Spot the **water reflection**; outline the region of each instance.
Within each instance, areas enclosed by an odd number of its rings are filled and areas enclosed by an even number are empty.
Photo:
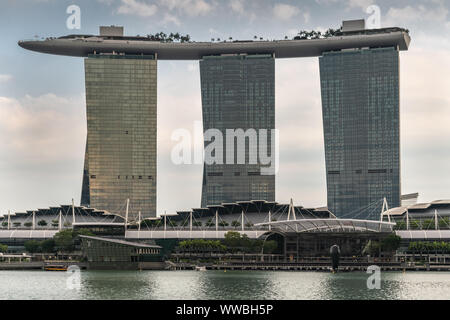
[[[233,300],[248,299],[267,299],[275,294],[273,290],[273,280],[270,272],[252,272],[230,271],[213,271],[209,272],[201,272],[204,279],[204,285],[203,290],[206,299],[229,299]]]
[[[408,273],[386,273],[385,278],[385,291],[391,292],[389,299],[430,299],[443,300],[441,299],[450,300],[450,273],[446,272],[410,272]]]
[[[261,271],[208,271],[204,272],[184,271],[81,271],[81,290],[71,290],[67,288],[66,282],[69,275],[63,272],[27,271],[0,271],[0,299],[164,299],[177,300],[190,299],[197,300],[210,299],[214,300],[225,299],[237,300],[242,299],[254,300],[259,299],[281,300],[288,299],[305,299],[309,300],[332,299],[342,300],[353,299],[450,299],[450,272],[410,272],[405,274],[397,272],[381,272],[381,289],[368,290],[366,282],[370,275],[362,272],[357,273],[295,272]]]
[[[150,279],[146,275],[139,272],[131,271],[90,271],[81,273],[81,286],[80,293],[81,299],[130,299],[134,300],[139,299],[147,299],[148,296],[152,296],[158,290],[157,287],[153,281],[147,281]]]

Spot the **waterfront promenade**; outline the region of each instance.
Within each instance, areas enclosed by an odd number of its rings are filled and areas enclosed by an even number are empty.
[[[66,267],[74,265],[78,266],[81,269],[86,269],[86,263],[77,261],[67,261],[61,260],[63,261],[36,261],[14,262],[0,262],[0,270],[43,270],[47,266],[56,265]]]

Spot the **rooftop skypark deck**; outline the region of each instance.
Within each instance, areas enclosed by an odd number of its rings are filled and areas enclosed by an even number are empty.
[[[72,35],[55,38],[50,38],[40,41],[19,41],[19,46],[29,50],[44,53],[69,56],[86,57],[90,54],[112,53],[123,54],[141,54],[145,55],[156,54],[159,60],[198,60],[205,56],[228,54],[273,54],[277,58],[314,57],[321,56],[323,52],[356,48],[397,47],[401,50],[407,50],[411,40],[407,29],[393,27],[391,28],[344,31],[337,32],[332,36],[313,39],[258,41],[248,40],[242,40],[215,42],[204,42],[184,41],[180,42],[162,41],[156,41],[148,37],[114,35]]]

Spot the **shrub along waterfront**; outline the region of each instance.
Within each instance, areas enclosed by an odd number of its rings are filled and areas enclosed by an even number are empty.
[[[410,242],[409,245],[408,250],[409,252],[423,254],[423,253],[430,254],[446,254],[450,253],[450,243],[448,242],[440,242],[436,241],[432,242],[419,241],[417,242]]]
[[[382,253],[394,254],[396,250],[400,247],[401,239],[400,237],[394,234],[391,234],[381,241],[374,241],[370,240],[364,248],[362,253],[365,255],[376,256],[380,256],[381,252]]]
[[[251,239],[245,234],[242,235],[238,232],[230,231],[225,234],[225,240],[212,240],[196,239],[180,241],[177,249],[181,252],[208,252],[231,253],[262,253],[267,254],[274,253],[277,248],[277,242],[272,240],[267,241],[256,239]]]
[[[422,220],[418,219],[410,219],[409,224],[409,229],[412,230],[431,230],[435,229],[435,220],[433,219],[426,219]],[[450,229],[450,218],[448,217],[444,217],[439,219],[438,220],[438,225],[439,229]],[[396,221],[396,224],[394,228],[396,230],[407,230],[407,225],[406,221]]]

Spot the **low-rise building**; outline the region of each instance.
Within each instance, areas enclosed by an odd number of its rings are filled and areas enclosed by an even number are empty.
[[[161,248],[159,245],[126,241],[122,240],[88,236],[80,236],[82,242],[81,246],[83,254],[87,261],[87,269],[128,269],[133,270],[160,269],[164,269],[164,262],[162,261]]]

